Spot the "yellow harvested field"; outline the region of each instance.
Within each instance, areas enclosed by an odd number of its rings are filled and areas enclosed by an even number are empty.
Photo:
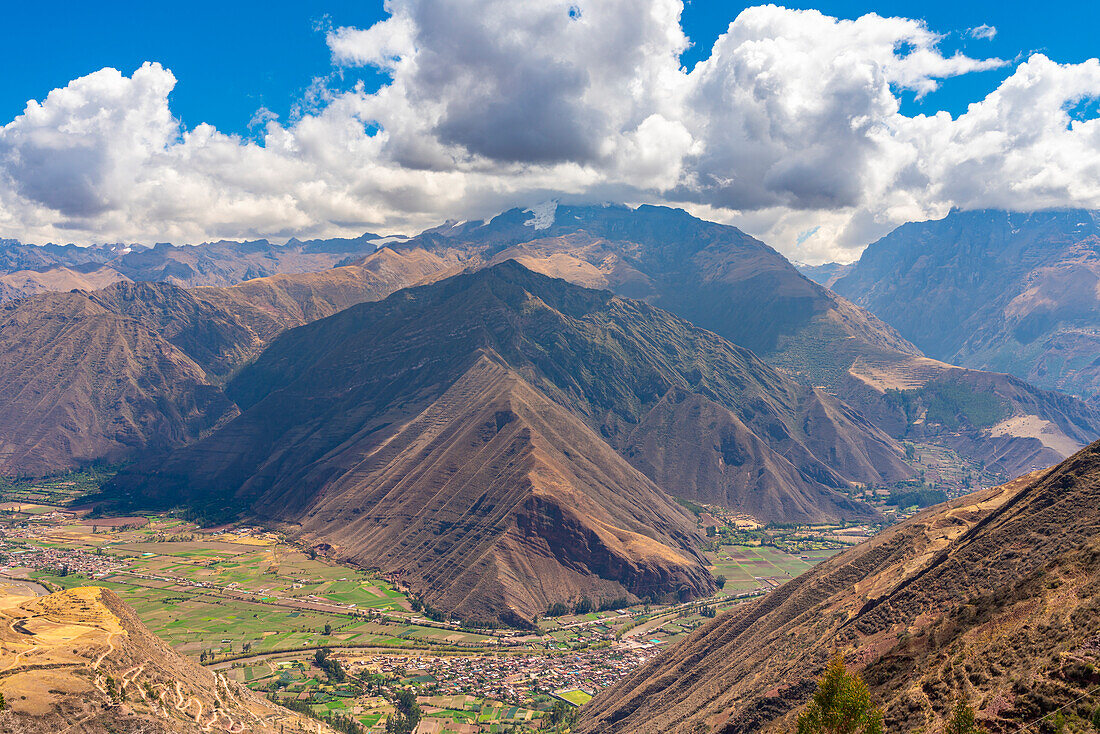
[[[276,541],[268,538],[249,536],[241,536],[233,534],[222,534],[211,538],[211,540],[228,543],[251,546],[268,546],[276,544]]]

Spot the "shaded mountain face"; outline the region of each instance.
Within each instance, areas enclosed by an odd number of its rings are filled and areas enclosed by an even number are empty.
[[[329,543],[354,561],[408,574],[408,583],[431,602],[473,617],[500,613],[500,602],[521,620],[583,590],[602,598],[627,593],[643,597],[650,588],[688,596],[707,590],[683,515],[658,489],[702,500],[732,503],[763,520],[873,519],[873,511],[835,491],[857,475],[906,474],[897,445],[836,400],[785,378],[745,350],[654,307],[533,273],[511,261],[357,306],[284,334],[230,382],[227,390],[243,414],[202,441],[122,473],[115,490],[162,502],[217,503],[229,491],[255,512],[295,524],[296,532]],[[518,569],[536,572],[553,582],[533,586]],[[457,574],[441,587],[434,574],[443,566]],[[480,588],[484,592],[457,599],[454,589]]]
[[[835,290],[880,316],[931,356],[973,368],[1010,373],[1040,386],[1087,398],[1100,393],[1100,213],[1081,209],[1025,213],[988,210],[951,213],[942,220],[906,224],[868,247],[858,263],[834,285]]]
[[[764,598],[719,617],[639,671],[602,694],[583,710],[578,732],[692,732],[700,730],[726,732],[792,731],[797,712],[812,696],[816,680],[834,649],[861,673],[885,711],[887,731],[939,731],[957,698],[966,698],[977,711],[979,723],[993,732],[1018,731],[1023,724],[1060,709],[1067,718],[1092,716],[1100,653],[1100,534],[1100,442],[1054,467],[928,510],[827,561]]]
[[[380,299],[400,288],[430,282],[512,258],[533,269],[583,285],[607,288],[626,296],[644,298],[740,344],[752,344],[767,361],[803,384],[814,385],[843,400],[892,437],[929,441],[948,446],[1009,476],[1054,463],[1094,438],[1100,425],[1100,403],[1085,404],[1038,390],[1010,377],[961,369],[927,358],[864,310],[799,275],[779,254],[734,228],[698,220],[681,211],[657,207],[559,207],[553,212],[509,211],[489,221],[444,226],[407,241],[392,243],[351,264],[318,272],[257,278],[228,288],[194,288],[193,297],[218,310],[222,320],[234,321],[252,332],[235,365],[251,357],[283,330],[322,318],[354,304]],[[697,473],[694,463],[667,456],[653,458],[653,471],[669,465],[677,480]],[[845,470],[850,479],[873,482],[898,474],[889,461],[879,467],[872,458],[875,472]],[[19,329],[1,332],[0,339],[19,351]],[[708,475],[737,473],[725,462],[699,471]],[[80,461],[110,454],[113,444],[98,452],[82,452]],[[78,409],[74,426],[95,425]],[[355,248],[353,242],[325,247],[342,253]],[[52,462],[67,469],[71,463],[59,454]],[[0,471],[24,471],[25,467],[9,463]],[[992,399],[993,405],[974,411],[973,404]],[[43,295],[38,303],[48,310],[54,302]],[[299,249],[320,248],[316,243],[297,243]],[[719,501],[724,493],[702,494]],[[689,496],[690,486],[675,490]]]
[[[164,284],[123,284],[102,291],[41,294],[0,308],[0,473],[43,476],[94,462],[126,459],[141,451],[163,449],[195,438],[238,411],[213,380],[254,347],[252,335],[233,319],[196,300],[189,292]]]
[[[820,387],[854,407],[892,436],[942,444],[1007,476],[1056,463],[1100,435],[1100,413],[1094,407],[1062,399],[1007,376],[962,369],[923,356],[917,348],[869,312],[804,277],[777,252],[733,227],[699,220],[682,211],[659,207],[543,207],[537,211],[513,209],[487,222],[471,222],[437,228],[390,247],[408,253],[420,251],[475,268],[513,258],[532,270],[652,303],[754,351],[766,361],[805,384]],[[988,392],[999,409],[979,413],[959,407]],[[1000,417],[992,423],[982,419],[994,413]],[[896,395],[896,390],[913,391],[907,396]]]
[[[14,734],[137,732],[152,734],[195,734],[212,731],[300,734],[331,730],[258,696],[246,688],[179,655],[147,629],[132,610],[111,591],[98,587],[81,587],[39,598],[17,595],[10,589],[0,589],[0,688],[7,706],[0,713],[0,730]]]
[[[436,273],[445,267],[435,257],[379,252],[368,264],[307,274],[258,279],[227,288],[184,289],[165,283],[119,283],[94,292],[44,293],[0,306],[0,469],[0,474],[37,476],[66,471],[95,462],[129,460],[142,453],[191,442],[238,411],[221,389],[226,375],[256,355],[277,334],[365,300],[376,300],[421,277],[424,269]]]
[[[357,238],[301,241],[294,239],[281,246],[262,240],[246,242],[221,241],[192,246],[178,246],[162,243],[151,248],[104,245],[86,247],[47,245],[42,247],[10,241],[0,241],[0,303],[42,292],[101,288],[118,281],[165,282],[180,286],[230,286],[243,281],[279,274],[298,274],[328,269],[350,258],[359,259],[375,250],[378,236],[368,233]]]

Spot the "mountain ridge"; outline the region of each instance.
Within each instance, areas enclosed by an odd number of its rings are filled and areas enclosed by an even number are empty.
[[[271,703],[218,672],[211,672],[177,653],[149,631],[131,608],[110,590],[100,587],[78,587],[35,598],[0,590],[0,661],[4,662],[0,688],[7,706],[0,710],[0,730],[14,734],[44,734],[61,731],[90,734],[107,731],[146,732],[160,734],[198,734],[216,727],[226,731],[299,734],[333,731],[328,727]]]
[[[601,694],[583,713],[577,732],[688,732],[701,725],[725,733],[788,731],[830,655],[839,650],[862,675],[885,710],[887,730],[941,729],[957,698],[969,698],[982,725],[992,732],[1014,731],[1046,712],[1091,717],[1094,706],[1081,695],[1095,687],[1095,623],[1100,613],[1100,551],[1095,533],[1100,482],[1100,445],[1098,441],[1055,467],[934,507],[823,563],[756,602],[749,603],[718,618],[632,676]]]
[[[292,239],[283,245],[276,245],[265,239],[249,241],[222,240],[193,245],[157,244],[151,247],[114,244],[83,247],[72,245],[27,245],[14,240],[0,240],[0,303],[44,292],[102,287],[118,281],[165,282],[184,287],[207,286],[227,287],[243,281],[280,274],[294,274],[318,271],[334,267],[350,257],[360,257],[376,249],[375,241],[383,239],[377,235],[366,233],[353,239],[303,240]]]
[[[1047,389],[1059,389],[1086,399],[1100,393],[1100,342],[1095,334],[1100,320],[1100,211],[1067,209],[1020,213],[997,210],[954,211],[943,219],[905,224],[867,247],[859,261],[832,287],[894,325],[934,357],[970,367],[1010,373]]]
[[[644,593],[648,578],[660,578],[660,591],[693,597],[711,588],[693,546],[694,528],[661,489],[679,468],[668,452],[720,465],[723,454],[739,469],[707,475],[697,486],[676,486],[688,499],[721,489],[763,520],[782,518],[875,520],[876,512],[834,490],[853,481],[843,472],[907,472],[898,446],[835,400],[790,381],[744,350],[647,304],[548,278],[510,261],[362,304],[278,336],[256,361],[235,375],[225,389],[243,413],[204,440],[121,471],[111,490],[141,502],[208,504],[235,494],[235,502],[313,542],[326,542],[352,561],[403,573],[416,594],[464,616],[527,621],[567,594],[607,597]],[[690,393],[695,404],[737,421],[741,432],[727,432],[728,423],[687,421],[662,407]],[[554,598],[515,585],[519,567],[554,580]],[[454,568],[466,582],[439,587],[427,557]],[[452,495],[483,514],[453,517]],[[453,596],[455,587],[484,589],[479,601]],[[593,579],[611,576],[625,580],[612,590]],[[464,552],[464,537],[477,538],[479,553]],[[624,507],[618,497],[649,497]],[[562,528],[573,528],[570,543],[557,536]],[[741,471],[756,478],[759,484],[744,483]],[[489,497],[466,496],[477,486]],[[585,549],[581,558],[571,557],[572,547]]]
[[[667,308],[726,338],[756,344],[766,362],[802,383],[821,389],[855,409],[893,439],[927,441],[950,449],[1007,476],[1054,463],[1097,436],[1100,425],[1100,403],[1073,404],[1005,377],[963,370],[927,358],[878,319],[799,275],[777,252],[732,227],[697,220],[683,212],[659,207],[558,207],[538,220],[531,211],[510,210],[487,222],[452,223],[410,238],[391,241],[356,263],[312,273],[256,278],[230,287],[191,288],[192,296],[220,312],[217,318],[249,331],[236,349],[233,366],[220,367],[209,382],[219,391],[223,377],[254,357],[282,331],[328,316],[357,303],[381,299],[399,288],[423,284],[513,258],[538,271],[584,285],[605,288]],[[972,402],[988,391],[1008,411],[1001,422],[972,424],[957,410],[946,425],[924,416],[924,410],[948,393]],[[39,307],[50,312],[54,293],[17,301],[30,312]],[[0,332],[0,350],[19,350],[17,327]],[[71,469],[55,461],[52,466],[38,465],[32,471]],[[873,473],[863,472],[861,481],[877,482]],[[906,406],[898,401],[897,390],[906,391]],[[103,457],[113,450],[103,443]]]

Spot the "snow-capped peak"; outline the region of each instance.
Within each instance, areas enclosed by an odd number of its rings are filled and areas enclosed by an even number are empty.
[[[558,204],[557,200],[550,200],[535,205],[523,212],[533,214],[532,218],[524,223],[525,226],[530,226],[537,230],[549,229],[554,224],[556,209]]]

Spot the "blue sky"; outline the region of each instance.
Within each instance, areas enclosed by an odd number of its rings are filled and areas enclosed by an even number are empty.
[[[818,0],[781,7],[689,0],[572,0],[393,0],[387,12],[380,0],[313,2],[193,1],[184,5],[128,1],[105,3],[8,3],[0,33],[6,61],[0,72],[0,236],[35,242],[193,242],[222,238],[350,236],[366,231],[414,232],[449,219],[476,219],[549,200],[667,204],[740,227],[797,260],[852,260],[869,243],[903,222],[943,217],[950,209],[1100,207],[1100,3]]]
[[[324,30],[333,26],[367,27],[385,17],[380,0],[332,0],[328,2],[191,1],[185,5],[128,0],[103,3],[9,2],[0,34],[7,63],[0,75],[0,125],[21,113],[28,99],[39,99],[70,80],[109,65],[129,74],[145,61],[160,61],[180,80],[172,94],[172,109],[189,128],[206,121],[223,131],[248,135],[250,120],[262,106],[285,119],[315,78],[333,73]],[[932,30],[945,35],[944,50],[1011,59],[1039,50],[1061,62],[1079,62],[1099,54],[1100,2],[1006,2],[958,0],[850,2],[784,2],[788,8],[815,9],[840,18],[854,18],[869,12],[924,19]],[[957,115],[997,86],[1013,69],[1009,67],[944,80],[940,89],[917,101],[912,94],[903,95],[906,113],[946,110]],[[689,67],[708,54],[715,39],[746,5],[715,0],[689,0],[683,15],[683,27],[695,45],[683,57]],[[376,87],[382,78],[368,69],[346,69],[332,87],[349,87],[358,79]],[[969,38],[965,31],[984,24],[998,29],[991,40]]]
[[[855,18],[868,13],[923,19],[932,30],[945,36],[942,46],[948,53],[957,49],[974,56],[994,56],[1009,60],[1035,52],[1042,52],[1063,63],[1077,63],[1100,55],[1097,31],[1100,26],[1100,3],[1085,0],[1039,3],[1015,0],[929,0],[925,2],[886,0],[863,2],[823,0],[819,2],[786,2],[780,4],[795,9],[814,9],[841,18]],[[969,102],[980,100],[1012,72],[1010,67],[945,80],[939,89],[918,101],[911,95],[903,95],[906,113],[946,110],[955,115],[964,112]],[[689,52],[686,62],[691,63],[696,55],[705,55],[716,37],[744,5],[710,0],[693,0],[685,9],[684,28],[697,45]],[[976,39],[967,35],[966,31],[984,25],[993,26],[998,33],[991,39]]]
[[[248,123],[261,106],[285,116],[317,76],[330,74],[331,64],[324,33],[327,25],[369,26],[383,17],[382,3],[371,0],[335,0],[323,3],[194,0],[185,4],[126,0],[107,2],[8,2],[0,40],[8,61],[0,76],[0,121],[9,121],[22,111],[28,99],[38,99],[71,80],[109,65],[128,74],[146,61],[159,61],[180,79],[172,97],[173,108],[189,127],[206,121],[225,131],[248,133]]]

